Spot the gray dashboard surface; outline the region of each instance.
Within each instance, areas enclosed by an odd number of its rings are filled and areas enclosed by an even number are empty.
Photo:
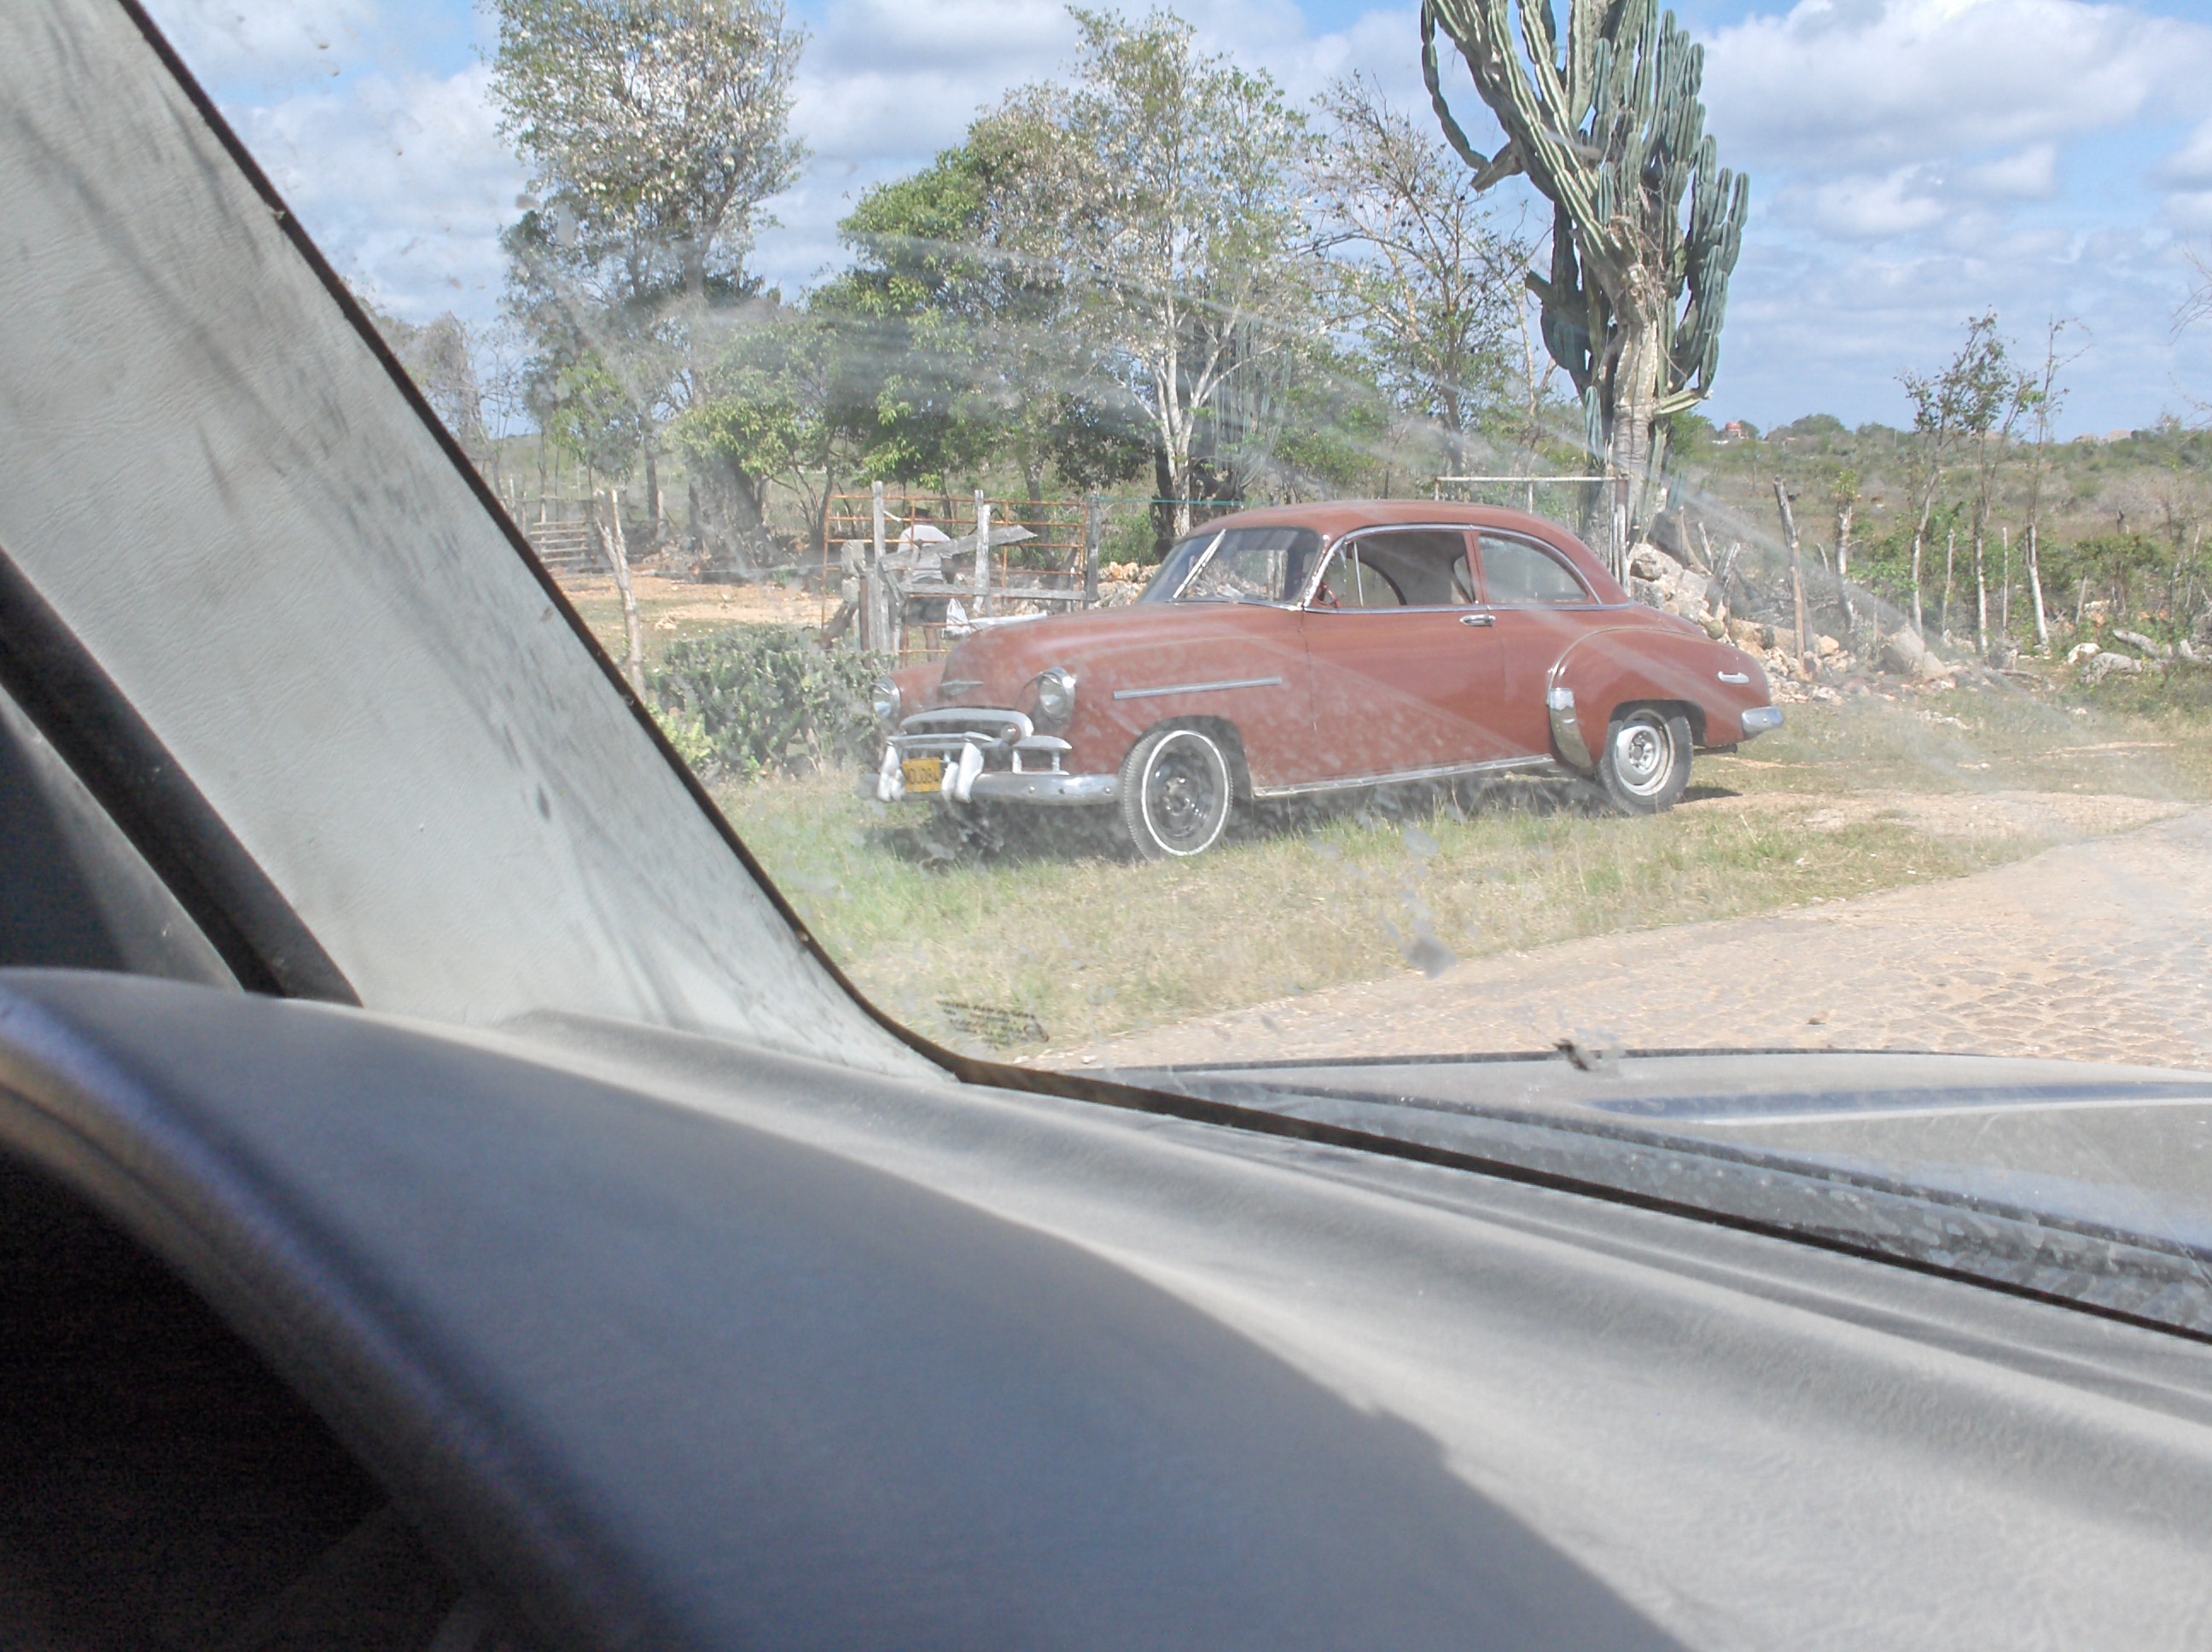
[[[2212,1614],[2212,1351],[2176,1339],[1762,1238],[1466,1174],[1070,1101],[880,1078],[680,1034],[555,1017],[471,1033],[174,984],[50,972],[0,973],[0,1143],[81,1187],[189,1272],[441,1534],[583,1644],[1218,1646],[2176,1646],[2203,1644]]]

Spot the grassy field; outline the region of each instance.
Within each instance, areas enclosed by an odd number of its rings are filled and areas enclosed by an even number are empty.
[[[1195,862],[1133,865],[1079,831],[1033,831],[986,853],[939,840],[925,808],[884,809],[846,774],[720,788],[721,805],[830,951],[877,1003],[938,1038],[1034,1059],[1119,1033],[1502,951],[1522,951],[1576,937],[1756,914],[1977,871],[2077,836],[2121,829],[2212,793],[2212,723],[2186,714],[2080,708],[2023,692],[1994,691],[1791,707],[1790,728],[1735,756],[1700,760],[1691,799],[1664,817],[1630,820],[1597,814],[1571,784],[1516,781],[1470,807],[1434,799],[1365,798],[1327,812],[1263,817]]]

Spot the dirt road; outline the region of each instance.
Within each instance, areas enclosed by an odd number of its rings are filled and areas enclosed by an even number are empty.
[[[2196,810],[2128,832],[2072,843],[1971,877],[1756,918],[1598,938],[1463,963],[1433,981],[1416,975],[1340,988],[1117,1040],[1054,1060],[1091,1070],[1139,1064],[1505,1051],[1548,1048],[1571,1035],[1638,1048],[1818,1048],[1993,1053],[2212,1068],[2212,811]]]

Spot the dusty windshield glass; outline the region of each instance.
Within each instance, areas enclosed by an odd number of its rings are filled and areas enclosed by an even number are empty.
[[[1580,107],[1552,107],[1564,75],[1459,38],[1488,5],[1362,15],[1308,0],[1256,34],[1216,9],[993,12],[818,0],[329,0],[286,8],[158,0],[153,8],[679,752],[841,967],[887,1013],[963,1053],[1085,1073],[1551,1054],[1591,1084],[1654,1085],[1637,1051],[1913,1052],[2198,1073],[2212,1068],[2212,206],[2197,84],[2142,66],[2212,62],[2212,24],[2154,5],[1568,8],[1558,51],[1692,69],[1619,75]],[[2008,1199],[2182,1240],[2204,1115],[2169,1105],[2164,1146],[2093,1136],[2087,1102],[2008,1148],[1942,1100],[1888,1105],[1830,1139],[1803,1121],[1954,1083],[1891,1070],[1828,1085],[1829,1113],[1729,1102],[1699,1139],[1747,1133],[1916,1187],[2000,1172]],[[1525,1105],[1618,1144],[1626,1115],[1551,1090]],[[2138,90],[2104,107],[2071,94],[2107,70]],[[1983,49],[2000,14],[2022,52]]]
[[[1290,527],[1233,528],[1177,546],[1141,600],[1291,602],[1303,596],[1321,538],[1313,529]]]

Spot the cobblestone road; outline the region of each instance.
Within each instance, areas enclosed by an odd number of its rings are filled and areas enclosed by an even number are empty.
[[[2212,1069],[2212,811],[2199,810],[2123,835],[2070,844],[1972,877],[1757,918],[1605,937],[1462,963],[1435,981],[1414,975],[1350,987],[1124,1038],[1065,1060],[1093,1071],[1117,1065],[1523,1050],[1548,1048],[1567,1036],[1615,1041],[1631,1048],[1819,1048],[1992,1053]]]

